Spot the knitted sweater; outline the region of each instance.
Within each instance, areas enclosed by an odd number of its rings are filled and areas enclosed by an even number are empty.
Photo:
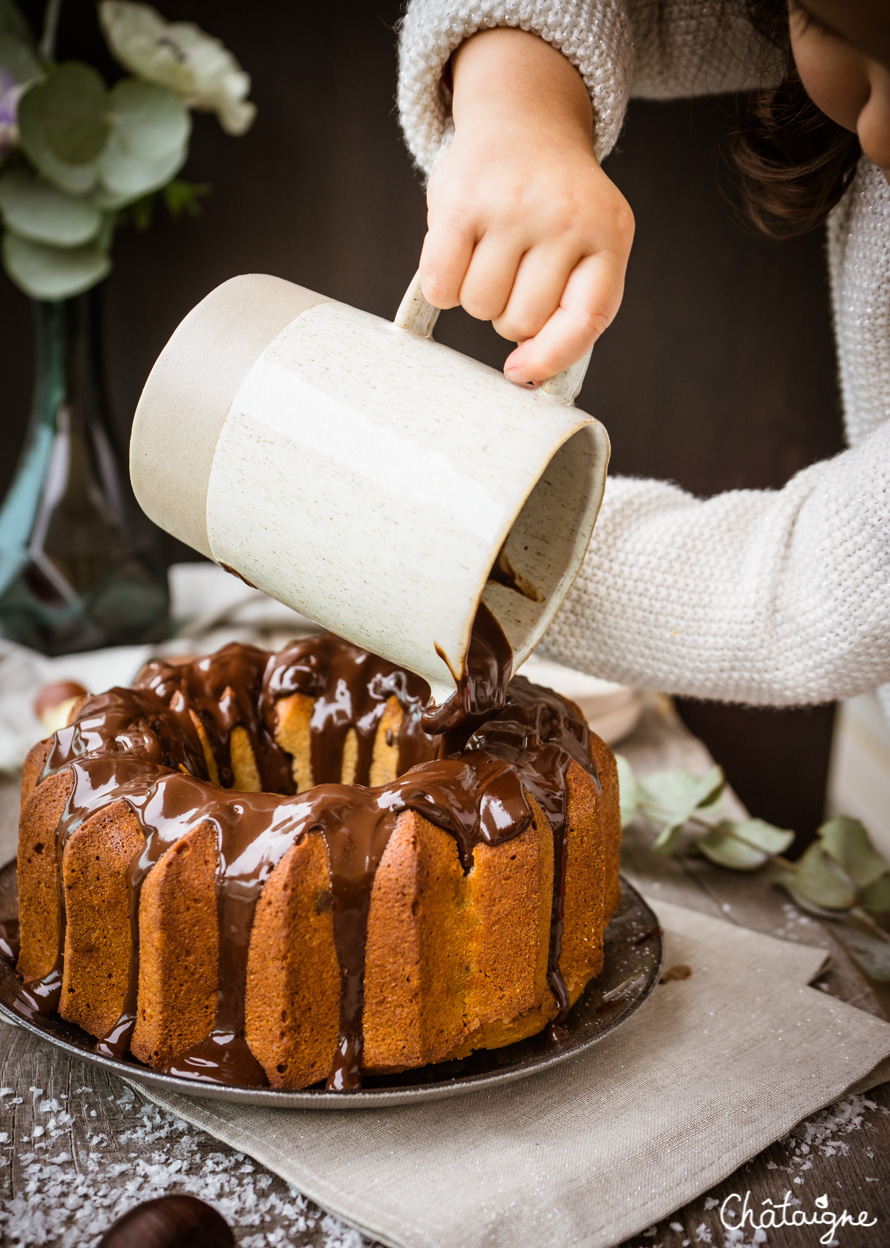
[[[880,170],[863,156],[851,186],[829,221],[828,252],[848,451],[797,473],[781,491],[738,490],[701,501],[668,482],[612,477],[581,574],[540,647],[548,656],[606,679],[685,695],[751,704],[796,705],[829,701],[877,688],[890,720],[890,189]],[[744,19],[722,20],[723,0],[412,0],[401,28],[399,103],[406,140],[419,166],[428,172],[449,135],[448,102],[441,89],[441,72],[453,50],[477,29],[507,24],[535,32],[562,51],[579,71],[591,95],[598,156],[606,156],[619,134],[629,95],[665,98],[755,86],[775,76],[775,65]]]

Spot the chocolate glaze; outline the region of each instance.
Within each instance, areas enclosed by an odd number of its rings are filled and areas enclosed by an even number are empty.
[[[20,940],[19,923],[17,919],[11,919],[0,922],[0,956],[13,964],[17,962],[20,951]]]
[[[507,688],[512,672],[513,654],[509,643],[498,621],[484,602],[480,600],[473,624],[463,672],[453,674],[456,686],[455,692],[440,707],[428,702],[421,718],[421,727],[429,734],[439,734],[470,729],[482,723],[492,713],[504,708]],[[436,653],[447,663],[439,646]]]
[[[529,600],[535,602],[543,602],[543,596],[536,586],[526,578],[515,568],[506,551],[505,545],[503,545],[488,575],[488,580],[504,586],[518,593]]]
[[[403,714],[398,734],[398,772],[441,754],[442,743],[431,739],[421,726],[422,713],[430,692],[425,680],[329,633],[303,641],[293,643],[268,658],[257,708],[270,738],[274,739],[277,701],[297,693],[314,698],[311,721],[311,767],[314,784],[341,782],[343,755],[349,731],[355,732],[357,751],[355,783],[368,785],[376,735],[390,698],[395,698]]]
[[[44,978],[24,984],[13,1002],[12,1008],[26,1018],[31,1019],[40,1014],[52,1014],[57,1012],[61,996],[62,980],[62,964],[59,962]]]
[[[146,837],[143,851],[130,866],[133,963],[121,1018],[97,1048],[114,1056],[126,1056],[136,1016],[138,977],[138,902],[141,885],[155,863],[186,833],[206,821],[217,838],[220,963],[218,1012],[210,1037],[168,1064],[167,1070],[198,1079],[246,1084],[267,1082],[244,1038],[244,1004],[249,942],[256,902],[270,873],[292,845],[305,836],[322,835],[329,857],[334,938],[342,978],[340,1036],[327,1083],[332,1090],[360,1087],[365,939],[373,877],[401,812],[414,810],[453,836],[464,871],[471,870],[476,845],[498,845],[520,834],[534,818],[530,796],[546,814],[554,836],[554,880],[548,978],[561,1017],[569,1004],[558,969],[566,859],[566,776],[573,759],[595,777],[586,726],[560,697],[516,677],[507,687],[512,656],[499,626],[483,609],[458,700],[464,719],[447,711],[448,736],[424,732],[428,686],[420,679],[331,635],[293,643],[275,655],[236,643],[189,665],[154,662],[143,670],[132,689],[114,689],[86,700],[75,723],[55,734],[43,776],[68,768],[75,784],[56,832],[59,864],[68,838],[90,815],[121,798],[133,810]],[[311,762],[314,787],[296,795],[291,758],[276,742],[277,702],[295,692],[311,696]],[[63,967],[65,917],[60,868],[59,959],[50,974],[23,987],[17,1008],[51,1013],[57,1007]],[[236,726],[245,729],[264,790],[258,793],[223,792],[233,782],[229,741]],[[384,786],[368,787],[375,742],[393,698],[401,711],[397,726],[382,730],[381,739],[398,745],[398,779]],[[340,784],[343,755],[350,733],[355,733],[355,784]],[[212,783],[206,747],[224,788]]]
[[[242,581],[247,586],[253,589],[258,588],[255,584],[246,578],[243,574],[233,567],[220,561],[219,565],[224,571]]]
[[[568,713],[567,704],[557,695],[532,685],[523,677],[515,677],[511,683],[504,709],[468,739],[467,747],[471,749],[482,740],[489,751],[496,751],[522,769],[523,783],[545,814],[552,830],[554,851],[554,880],[548,960],[548,981],[558,1007],[557,1024],[565,1020],[570,1004],[566,988],[558,968],[564,920],[564,902],[568,849],[567,826],[567,770],[573,758],[600,783],[590,756],[589,732],[583,720]]]

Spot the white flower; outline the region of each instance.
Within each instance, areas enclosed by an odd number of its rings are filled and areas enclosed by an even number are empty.
[[[114,56],[127,69],[146,80],[163,85],[179,96],[188,107],[215,112],[223,130],[232,135],[242,135],[252,124],[256,111],[255,105],[247,100],[252,80],[221,42],[192,23],[180,22],[169,23],[150,5],[129,0],[100,0],[99,15],[104,34]]]

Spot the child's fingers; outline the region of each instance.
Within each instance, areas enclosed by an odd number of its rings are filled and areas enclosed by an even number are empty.
[[[460,304],[474,318],[492,321],[500,316],[508,302],[523,249],[517,237],[489,233],[482,237],[475,247],[460,290]]]
[[[501,315],[492,322],[499,335],[516,343],[520,343],[537,335],[557,308],[570,276],[579,258],[577,249],[547,245],[534,247],[522,257],[507,304]]]
[[[445,309],[457,306],[460,302],[460,293],[473,253],[476,241],[475,232],[468,221],[447,221],[433,224],[428,231],[423,244],[419,265],[421,284],[425,298],[436,307]]]
[[[577,265],[570,276],[557,309],[537,335],[519,345],[505,363],[505,373],[510,380],[522,384],[542,382],[581,358],[612,321],[619,308],[623,292],[625,261],[614,253],[602,252],[587,257]]]

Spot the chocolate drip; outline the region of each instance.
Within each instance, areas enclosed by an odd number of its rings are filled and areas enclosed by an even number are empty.
[[[243,575],[243,574],[233,567],[221,561],[219,565],[224,571],[240,580],[247,586],[253,589],[258,587]]]
[[[56,1009],[62,978],[65,922],[61,866],[66,840],[92,813],[122,799],[136,815],[145,837],[145,849],[130,869],[133,956],[126,999],[118,1023],[97,1047],[116,1056],[126,1055],[136,1017],[139,891],[150,870],[184,834],[207,822],[215,831],[218,851],[219,997],[215,1023],[208,1039],[168,1064],[167,1070],[193,1078],[242,1084],[266,1082],[244,1039],[244,1005],[249,944],[255,907],[267,877],[291,846],[303,837],[319,835],[325,840],[330,868],[333,930],[342,979],[340,1035],[327,1086],[340,1090],[360,1086],[366,925],[374,876],[401,812],[415,811],[454,836],[463,870],[470,870],[477,844],[498,845],[520,834],[533,818],[530,796],[545,813],[554,835],[553,919],[548,962],[548,979],[562,1015],[568,1002],[558,971],[566,856],[565,822],[566,774],[573,759],[593,774],[587,729],[562,699],[517,677],[507,688],[512,655],[495,618],[482,607],[464,680],[456,696],[466,718],[444,738],[423,731],[426,682],[330,635],[294,643],[276,655],[238,644],[186,666],[156,661],[143,670],[132,689],[115,689],[85,702],[75,723],[56,733],[43,775],[69,769],[75,783],[57,830],[60,901],[59,956],[51,974],[22,988],[21,1009]],[[295,795],[290,756],[276,742],[277,702],[296,692],[313,698],[310,732],[314,788]],[[205,741],[223,784],[232,781],[231,734],[240,725],[248,735],[264,792],[227,793],[209,781]],[[401,710],[398,737],[399,777],[389,784],[367,788],[377,733],[393,697]],[[350,731],[356,738],[356,784],[340,784],[343,753]]]
[[[375,740],[389,700],[395,697],[403,714],[398,733],[398,772],[441,754],[442,744],[432,739],[421,727],[422,712],[429,695],[429,686],[419,677],[330,634],[293,643],[270,657],[264,675],[259,709],[269,735],[275,737],[278,700],[299,693],[314,699],[311,720],[311,769],[314,784],[341,782],[343,756],[348,734],[353,730],[357,743],[355,784],[368,785]]]
[[[209,742],[221,784],[228,789],[234,781],[231,761],[231,736],[235,728],[244,728],[254,755],[264,790],[281,793],[294,793],[294,787],[289,758],[274,741],[274,725],[271,731],[258,710],[268,653],[255,647],[232,643],[215,654],[184,666],[158,661],[149,664],[140,675],[136,687],[150,689],[174,712],[179,722],[196,714]]]
[[[117,1060],[125,1059],[130,1049],[130,1045],[136,1021],[135,1010],[135,994],[128,990],[125,1008],[117,1022],[109,1033],[97,1040],[93,1047],[94,1053]]]
[[[488,575],[488,580],[494,582],[514,591],[532,602],[543,602],[543,596],[536,586],[521,574],[513,565],[503,545],[500,550],[497,558]]]
[[[559,967],[564,919],[564,901],[568,854],[567,823],[567,773],[572,760],[578,762],[601,786],[591,757],[588,728],[582,719],[568,716],[565,701],[549,691],[533,686],[523,677],[517,677],[510,683],[506,706],[468,740],[467,747],[481,746],[522,768],[523,782],[545,814],[553,833],[553,884],[548,962],[548,982],[558,1007],[556,1026],[564,1021],[570,1006],[569,998]],[[551,1029],[551,1038],[558,1038],[557,1033]]]
[[[498,621],[484,602],[480,600],[472,628],[464,671],[455,675],[456,691],[439,707],[428,703],[421,718],[421,726],[428,733],[435,734],[471,730],[505,705],[507,687],[512,673],[513,655],[510,645]],[[440,657],[445,657],[437,647]]]
[[[368,917],[373,879],[394,826],[372,797],[373,790],[365,790],[356,802],[353,790],[344,786],[331,786],[323,814],[328,817],[321,827],[328,849],[330,867],[334,940],[341,973],[340,1034],[327,1084],[328,1091],[354,1090],[361,1086],[361,1063],[363,1046],[364,962]]]
[[[32,1019],[38,1015],[50,1015],[56,1013],[60,1002],[62,985],[62,974],[61,961],[45,976],[23,985],[13,1002],[12,1008],[26,1018]]]
[[[18,960],[20,949],[20,938],[19,923],[17,919],[0,921],[0,956],[14,965]]]

